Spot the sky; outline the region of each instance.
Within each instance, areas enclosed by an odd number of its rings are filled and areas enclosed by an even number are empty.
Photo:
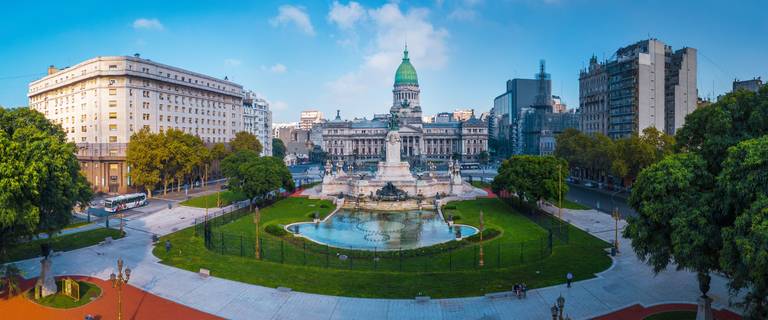
[[[301,110],[315,109],[332,118],[339,109],[343,118],[366,117],[389,111],[394,76],[406,41],[419,78],[422,108],[425,114],[468,108],[481,112],[490,110],[494,98],[504,91],[507,78],[532,78],[543,58],[553,81],[553,94],[561,96],[569,107],[578,107],[578,74],[594,53],[599,59],[608,58],[619,48],[650,37],[661,40],[673,48],[690,47],[698,49],[698,75],[699,97],[708,98],[729,91],[733,79],[768,78],[768,1],[753,0],[736,1],[521,0],[355,1],[133,1],[119,5],[106,1],[13,1],[2,4],[0,20],[0,106],[27,106],[27,84],[43,76],[48,66],[67,67],[96,56],[141,54],[143,58],[234,81],[270,100],[274,123],[297,121]]]

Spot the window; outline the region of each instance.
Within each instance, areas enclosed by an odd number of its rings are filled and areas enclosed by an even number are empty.
[[[81,132],[87,132],[87,126],[82,126],[81,128]]]
[[[117,119],[117,112],[110,112],[109,115],[109,119]]]
[[[109,124],[109,131],[117,131],[117,124]]]
[[[109,95],[113,96],[117,94],[117,90],[114,88],[110,88],[109,91]]]
[[[144,113],[142,116],[143,120],[150,120],[150,114],[148,113]]]
[[[117,141],[117,136],[109,136],[109,142],[114,143],[118,142]]]
[[[108,104],[110,108],[111,107],[117,107],[117,101],[115,100],[109,100]],[[113,90],[115,89],[110,89]]]
[[[117,65],[109,65],[109,69],[111,70],[115,70],[117,69]]]

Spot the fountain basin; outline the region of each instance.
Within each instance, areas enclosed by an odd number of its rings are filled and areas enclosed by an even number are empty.
[[[413,210],[407,211],[358,211],[346,209],[342,209],[318,223],[308,222],[296,223],[286,226],[286,230],[298,236],[304,237],[314,242],[332,247],[357,250],[382,251],[388,251],[404,249],[413,249],[435,245],[457,239],[457,234],[461,239],[477,234],[478,229],[472,226],[456,224],[450,226],[434,211]]]

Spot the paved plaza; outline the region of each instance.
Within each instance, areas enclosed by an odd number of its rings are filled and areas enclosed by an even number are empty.
[[[107,279],[114,269],[117,258],[121,256],[133,271],[130,284],[162,297],[224,318],[241,319],[530,319],[548,319],[550,308],[560,294],[566,298],[566,311],[574,320],[594,317],[637,304],[647,306],[665,303],[697,303],[698,285],[694,274],[670,269],[656,275],[631,252],[629,240],[620,239],[622,253],[615,257],[613,266],[589,280],[574,282],[572,289],[562,285],[530,290],[527,299],[475,297],[447,299],[435,299],[425,302],[417,302],[412,299],[370,299],[329,296],[297,292],[281,292],[274,289],[212,277],[204,278],[195,273],[164,265],[152,253],[151,236],[167,234],[191,226],[195,218],[204,216],[205,209],[177,207],[148,214],[129,217],[126,224],[127,236],[107,245],[90,247],[63,253],[54,257],[53,270],[58,275],[81,275]],[[563,219],[605,240],[612,240],[614,233],[614,222],[610,216],[594,210],[582,211],[563,210]],[[713,276],[710,296],[714,299],[713,306],[718,309],[728,307],[728,298],[725,278]],[[18,262],[28,278],[39,275],[39,258]],[[620,228],[626,223],[621,221]]]

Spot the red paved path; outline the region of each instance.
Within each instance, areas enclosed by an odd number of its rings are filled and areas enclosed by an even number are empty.
[[[595,318],[593,320],[641,320],[651,315],[664,312],[675,311],[697,311],[697,306],[693,304],[667,304],[651,306],[647,308],[637,304],[621,310]],[[740,320],[742,317],[728,310],[713,310],[715,319],[720,320]]]
[[[102,290],[101,297],[90,303],[77,308],[67,309],[55,309],[42,306],[31,301],[21,295],[8,299],[4,296],[0,300],[0,319],[75,319],[82,320],[86,314],[92,314],[97,320],[116,319],[117,293],[112,287],[110,282],[90,277],[72,276],[73,279],[82,280],[97,284]],[[221,318],[202,312],[156,296],[129,285],[123,288],[123,319],[129,320],[152,319],[221,319]],[[22,281],[22,288],[26,290],[31,288],[36,278]]]

